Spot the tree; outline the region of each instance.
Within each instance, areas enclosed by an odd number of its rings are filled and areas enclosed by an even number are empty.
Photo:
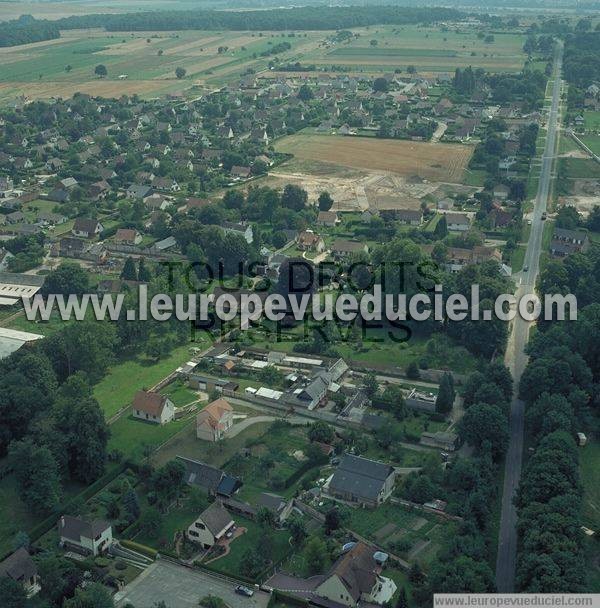
[[[156,507],[150,507],[145,509],[140,518],[140,527],[150,538],[156,538],[158,535],[162,525],[163,517]]]
[[[107,458],[107,445],[110,434],[103,412],[95,398],[91,394],[89,385],[81,374],[76,374],[68,379],[61,387],[58,392],[55,406],[55,420],[65,440],[69,471],[74,478],[86,483],[91,483],[103,474]]]
[[[152,277],[150,272],[145,263],[145,258],[142,257],[139,259],[137,275],[139,281],[149,283]]]
[[[0,579],[0,602],[3,608],[25,608],[27,603],[27,595],[22,585],[8,576],[2,576]]]
[[[106,66],[102,64],[100,64],[95,67],[94,72],[95,74],[101,78],[107,76],[108,72]]]
[[[375,373],[371,371],[364,375],[362,384],[365,391],[369,399],[373,399],[377,394],[379,390],[379,384]]]
[[[63,604],[63,608],[113,608],[114,605],[111,594],[106,587],[98,583],[91,583],[83,589],[77,589],[73,598],[66,600]]]
[[[420,377],[420,373],[419,368],[416,362],[412,360],[408,365],[406,369],[406,374],[407,378],[412,379],[417,379]]]
[[[21,497],[24,503],[37,514],[44,514],[54,509],[58,504],[61,492],[56,462],[50,450],[46,447],[34,445],[31,440],[27,439],[22,441],[12,443],[9,452],[10,461],[19,487]]]
[[[65,558],[52,555],[51,557],[42,558],[38,563],[39,576],[42,582],[42,595],[49,600],[52,605],[56,606],[60,606],[64,597],[71,597],[78,586],[81,582],[83,574],[82,570],[69,560]]]
[[[133,258],[129,257],[126,260],[121,273],[120,278],[124,280],[131,281],[138,281],[138,273]]]
[[[134,489],[129,489],[123,498],[123,505],[126,512],[129,516],[130,520],[134,521],[138,519],[141,511],[138,497]]]
[[[297,515],[293,514],[287,521],[287,527],[291,533],[292,542],[296,547],[300,546],[303,542],[307,535],[306,527],[304,522],[302,518]]]
[[[323,571],[327,561],[327,549],[324,541],[314,535],[307,543],[304,551],[306,564],[309,575],[314,575],[319,574]]]
[[[179,461],[174,460],[167,463],[155,472],[152,478],[152,485],[160,501],[164,504],[168,504],[179,497],[185,484],[184,480],[185,470],[185,466]]]
[[[69,262],[63,262],[57,269],[52,271],[48,274],[44,283],[43,290],[43,294],[81,295],[89,292],[89,273],[79,265]]]
[[[308,199],[307,192],[300,187],[292,184],[287,184],[284,188],[281,198],[281,203],[283,207],[296,211],[301,211],[305,208]]]
[[[479,449],[489,444],[495,457],[501,456],[504,451],[508,442],[508,422],[506,416],[497,406],[485,404],[475,404],[468,409],[459,424],[458,431],[462,439],[471,445]]]
[[[259,525],[264,528],[274,528],[276,521],[275,513],[271,510],[265,507],[260,507],[256,515],[256,520]]]
[[[309,101],[314,98],[314,95],[311,88],[306,84],[303,84],[299,89],[297,95],[297,97],[301,100],[305,102]]]
[[[308,431],[308,437],[311,442],[316,441],[329,444],[332,443],[335,437],[335,433],[333,427],[327,423],[323,421],[315,421],[310,427]]]
[[[329,211],[331,208],[334,202],[331,196],[328,191],[324,191],[319,194],[318,201],[319,210],[324,211]]]
[[[438,396],[436,402],[436,409],[438,412],[446,414],[452,411],[455,398],[455,392],[453,378],[450,373],[444,373],[440,382]]]
[[[389,84],[386,78],[382,77],[379,77],[374,80],[373,85],[373,91],[376,92],[387,92],[389,89]]]
[[[329,535],[340,527],[341,523],[341,517],[339,509],[335,505],[326,512],[324,524],[325,534]]]
[[[179,67],[177,67],[175,71],[176,78],[179,79],[183,79],[185,76],[187,72],[185,68]]]
[[[21,548],[29,549],[30,545],[30,539],[27,533],[23,531],[18,531],[13,540],[13,551],[16,551]]]

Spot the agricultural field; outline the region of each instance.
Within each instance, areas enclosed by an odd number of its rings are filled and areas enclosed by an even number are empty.
[[[113,97],[136,93],[143,97],[153,97],[181,92],[197,86],[201,90],[212,88],[240,75],[250,67],[258,71],[266,68],[270,57],[260,57],[282,38],[280,33],[260,32],[203,32],[197,31],[167,32],[108,33],[101,30],[64,31],[60,39],[0,49],[0,56],[3,66],[0,76],[0,101],[23,94],[29,98],[68,97],[77,92]],[[296,38],[286,38],[292,46],[291,50],[278,56],[291,58],[316,46],[325,33],[307,32]],[[99,79],[93,72],[98,64],[106,65],[108,76]],[[181,79],[176,78],[175,71],[178,67],[186,69],[186,76]]]
[[[321,66],[340,65],[356,71],[391,71],[398,69],[405,71],[408,66],[414,66],[419,73],[453,72],[456,67],[479,67],[491,71],[501,71],[516,72],[522,69],[525,59],[522,49],[525,37],[519,33],[493,32],[494,42],[486,42],[477,36],[477,31],[464,26],[451,31],[415,26],[397,27],[381,26],[376,28],[357,28],[352,31],[359,36],[340,44],[329,43],[306,55],[304,62]]]
[[[279,140],[275,147],[278,152],[293,154],[298,159],[364,170],[387,172],[406,177],[416,176],[434,181],[460,183],[473,151],[471,146],[456,144],[439,144],[401,140],[392,140],[299,133]]]

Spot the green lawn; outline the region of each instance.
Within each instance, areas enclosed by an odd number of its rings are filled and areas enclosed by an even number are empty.
[[[137,355],[133,359],[124,361],[113,366],[108,373],[94,388],[94,395],[100,404],[107,418],[112,416],[122,408],[130,405],[136,392],[144,388],[148,389],[154,385],[188,360],[190,355],[190,344],[187,343],[176,348],[166,357],[158,361],[151,360],[143,355]]]
[[[161,388],[160,393],[169,397],[176,407],[181,407],[198,400],[198,393],[187,386],[180,378],[170,383],[162,389]]]
[[[600,130],[600,111],[585,111],[583,116],[585,121],[584,125],[586,130]]]
[[[109,449],[119,450],[127,457],[134,459],[141,459],[146,455],[145,450],[156,449],[188,425],[194,426],[194,415],[162,425],[152,423],[137,419],[132,416],[123,415],[110,425],[111,436],[109,442]]]
[[[581,138],[582,140],[589,149],[595,154],[600,155],[600,135],[586,135]]]
[[[518,272],[522,270],[526,251],[526,245],[521,244],[516,247],[513,253],[511,259],[511,266],[513,273]]]
[[[134,541],[156,549],[160,551],[161,547],[172,546],[174,538],[175,532],[186,530],[197,518],[202,511],[195,510],[189,507],[184,507],[170,510],[163,518],[161,524],[160,529],[156,535],[150,536],[143,532],[136,536]]]
[[[263,546],[265,531],[256,523],[243,517],[235,515],[235,523],[238,528],[246,528],[246,532],[232,542],[230,553],[210,563],[211,568],[224,574],[235,575],[241,575],[241,564],[244,554],[249,550],[255,550],[260,552]],[[269,556],[273,562],[277,562],[290,552],[289,537],[289,532],[286,530],[274,530],[272,534],[273,541],[272,550]]]

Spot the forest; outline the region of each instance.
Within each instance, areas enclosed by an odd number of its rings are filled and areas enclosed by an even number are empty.
[[[19,19],[10,21],[4,23],[0,23],[0,47],[8,47],[60,38],[60,31],[55,23],[47,21],[39,21],[30,16],[22,15]]]

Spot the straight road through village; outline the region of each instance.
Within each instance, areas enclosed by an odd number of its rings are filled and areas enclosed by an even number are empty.
[[[524,440],[524,404],[518,397],[518,383],[527,363],[525,351],[531,324],[517,315],[513,322],[506,352],[505,362],[512,374],[515,385],[514,397],[511,406],[509,428],[510,438],[506,457],[496,569],[496,582],[498,593],[514,593],[515,587],[517,544],[517,512],[513,501],[518,487],[521,472]],[[539,183],[532,218],[531,230],[525,256],[521,282],[516,291],[517,299],[534,292],[536,280],[539,272],[539,262],[542,246],[545,221],[541,217],[546,211],[552,178],[552,171],[556,148],[561,90],[562,44],[558,41],[554,55],[552,98],[547,124],[547,134],[545,148],[543,153]]]

